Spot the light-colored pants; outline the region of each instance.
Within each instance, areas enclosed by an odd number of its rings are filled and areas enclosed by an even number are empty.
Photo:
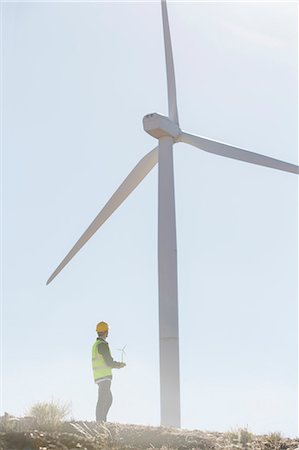
[[[107,420],[107,415],[112,403],[113,399],[111,391],[111,380],[104,380],[98,383],[98,399],[96,407],[96,421],[98,422],[102,421],[106,422]]]

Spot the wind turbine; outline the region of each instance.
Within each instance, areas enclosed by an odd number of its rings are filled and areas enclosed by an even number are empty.
[[[157,113],[148,114],[143,119],[144,130],[158,140],[158,145],[141,159],[125,179],[90,225],[49,278],[47,284],[51,282],[65,266],[138,185],[157,163],[158,165],[158,251],[159,309],[160,365],[161,425],[170,426],[180,427],[180,401],[179,356],[178,309],[177,280],[177,259],[173,162],[173,144],[180,142],[184,142],[207,152],[241,161],[291,173],[299,174],[299,166],[252,152],[203,137],[190,134],[181,130],[179,124],[177,105],[174,67],[169,26],[166,0],[161,0],[166,65],[168,100],[168,117]]]
[[[126,345],[120,349],[116,349],[121,352],[121,362],[124,362],[124,357],[126,354],[125,350],[124,350],[126,347]]]

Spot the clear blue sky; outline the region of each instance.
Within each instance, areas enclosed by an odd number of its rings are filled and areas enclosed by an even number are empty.
[[[127,344],[126,369],[115,372],[113,383],[114,403],[109,417],[112,422],[159,424],[157,247],[157,173],[156,168],[50,286],[44,285],[50,274],[138,160],[157,144],[142,128],[142,117],[149,112],[167,113],[166,84],[160,3],[9,3],[3,3],[3,137],[2,142],[3,176],[3,356],[2,411],[21,416],[31,404],[53,398],[72,402],[73,418],[93,420],[97,391],[92,379],[90,356],[96,322],[104,320],[111,324],[110,346],[116,360],[121,355],[117,349]],[[182,411],[182,427],[224,431],[242,425],[257,433],[280,431],[286,435],[297,435],[298,411],[298,185],[297,176],[210,155],[181,143],[174,148],[178,247]],[[179,114],[182,129],[298,164],[298,129],[297,3],[272,3],[178,2],[168,4],[176,72]]]

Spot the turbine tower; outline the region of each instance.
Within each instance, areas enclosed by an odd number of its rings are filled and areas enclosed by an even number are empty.
[[[207,152],[241,161],[291,173],[298,174],[299,169],[297,165],[282,161],[209,139],[184,132],[180,129],[178,116],[174,67],[167,10],[166,0],[161,0],[166,65],[168,100],[168,117],[157,113],[148,114],[143,119],[144,130],[158,140],[158,146],[144,156],[129,174],[84,233],[49,278],[48,285],[109,217],[138,185],[158,162],[158,251],[159,309],[160,368],[161,425],[181,427],[180,410],[179,348],[178,315],[177,272],[177,259],[176,236],[173,160],[173,144],[180,142],[184,142]]]

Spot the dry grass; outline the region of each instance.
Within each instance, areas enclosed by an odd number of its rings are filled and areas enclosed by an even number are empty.
[[[27,416],[33,419],[36,428],[41,429],[45,431],[54,431],[58,429],[63,421],[68,417],[71,411],[70,404],[52,400],[51,402],[42,402],[34,404],[28,411]]]

